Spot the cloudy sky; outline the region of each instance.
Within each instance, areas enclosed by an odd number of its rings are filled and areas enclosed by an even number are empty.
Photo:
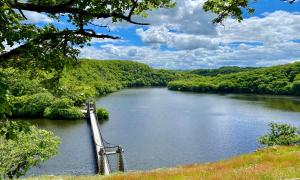
[[[267,66],[292,62],[300,59],[300,1],[292,5],[276,0],[260,0],[252,6],[256,8],[255,14],[251,16],[246,15],[245,19],[241,24],[232,19],[225,20],[224,26],[220,25],[213,25],[211,21],[215,15],[203,11],[201,7],[204,0],[176,0],[177,4],[176,8],[170,9],[161,9],[150,13],[147,19],[136,18],[142,22],[150,22],[151,26],[134,26],[123,23],[115,24],[111,25],[109,30],[111,34],[120,36],[123,39],[115,41],[94,39],[92,46],[81,49],[80,57],[106,60],[109,59],[132,60],[148,64],[153,67],[157,68],[178,69],[213,68],[224,66]],[[51,22],[52,20],[43,15],[28,13],[29,19],[35,22]],[[103,25],[109,24],[109,22],[101,21],[95,23]]]

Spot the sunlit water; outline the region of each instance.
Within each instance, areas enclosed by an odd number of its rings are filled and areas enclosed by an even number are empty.
[[[109,95],[98,100],[96,105],[107,108],[110,113],[110,120],[103,124],[101,128],[105,139],[113,143],[122,145],[125,150],[126,165],[128,170],[142,170],[196,163],[216,161],[236,155],[251,152],[259,147],[258,137],[266,133],[270,122],[287,123],[300,127],[300,99],[296,97],[243,95],[222,95],[189,93],[170,91],[164,88],[146,88],[144,89],[127,89]],[[37,168],[31,170],[30,175],[45,174],[93,174],[95,170],[95,165],[90,131],[86,121],[50,121],[32,121],[40,127],[51,130],[63,140],[60,146],[60,154]]]

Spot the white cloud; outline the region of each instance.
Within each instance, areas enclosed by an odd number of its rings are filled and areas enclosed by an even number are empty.
[[[31,11],[23,11],[25,16],[26,16],[28,22],[29,21],[31,23],[50,23],[54,22],[54,20],[46,15],[44,14]]]
[[[136,29],[136,33],[141,39],[145,46],[128,46],[120,44],[106,44],[99,47],[85,47],[82,51],[81,56],[98,59],[117,59],[134,60],[145,63],[158,68],[181,69],[189,69],[211,67],[217,67],[230,65],[245,66],[266,66],[291,62],[296,60],[300,60],[300,12],[294,12],[278,11],[270,13],[265,13],[259,17],[253,17],[246,19],[240,24],[231,18],[224,22],[225,26],[216,26],[211,23],[213,17],[210,13],[204,12],[201,8],[201,4],[204,0],[177,0],[177,6],[173,9],[163,9],[151,12],[146,22],[150,22],[151,26]],[[145,22],[145,19],[138,18],[139,21]],[[122,29],[123,25],[117,28]]]
[[[96,59],[115,59],[132,60],[148,64],[157,68],[180,69],[190,69],[226,66],[230,65],[247,66],[266,66],[291,62],[296,60],[300,60],[300,43],[286,42],[288,43],[278,44],[270,46],[252,46],[242,45],[236,48],[233,48],[229,46],[224,46],[214,50],[208,50],[201,48],[187,51],[185,50],[177,50],[177,51],[154,49],[150,47],[127,46],[123,46],[110,44],[104,45],[98,48],[92,47],[86,47],[82,49],[81,57],[84,57]]]
[[[188,49],[205,48],[209,49],[214,48],[220,43],[226,44],[235,42],[256,43],[270,44],[286,42],[297,39],[300,39],[300,13],[291,13],[283,11],[275,11],[277,12],[267,14],[263,17],[254,17],[244,20],[241,24],[232,19],[227,20],[224,24],[226,26],[217,26],[212,28],[212,32],[216,31],[216,34],[205,34],[182,33],[177,31],[173,32],[168,26],[168,24],[157,26],[153,26],[146,30],[141,29],[137,29],[137,33],[141,38],[142,41],[147,44],[164,44],[170,47],[174,47],[180,49]],[[191,23],[195,28],[201,29],[202,27],[195,24]],[[177,26],[183,26],[183,24]]]
[[[206,12],[202,9],[202,5],[204,0],[176,0],[176,7],[169,9],[160,9],[155,11],[149,12],[149,18],[145,19],[144,21],[149,22],[153,28],[153,26],[164,26],[170,29],[180,33],[192,34],[197,35],[214,35],[217,33],[216,26],[212,24],[212,20],[214,16],[210,13]],[[139,21],[143,21],[143,19],[138,18]]]
[[[136,30],[136,33],[140,36],[142,41],[147,44],[153,46],[159,46],[163,44],[166,45],[171,48],[181,49],[188,50],[195,49],[199,48],[214,49],[218,47],[218,42],[206,36],[201,35],[197,36],[189,34],[187,34],[171,32],[165,27],[161,26],[157,27],[152,27],[145,31],[141,28]]]
[[[233,42],[256,42],[271,43],[269,44],[284,42],[300,38],[300,13],[292,13],[284,11],[277,11],[272,13],[265,13],[263,17],[254,17],[247,19],[245,19],[242,23],[238,23],[231,19],[225,22],[225,27],[220,26],[216,29],[218,29],[218,36],[222,41],[226,43]]]

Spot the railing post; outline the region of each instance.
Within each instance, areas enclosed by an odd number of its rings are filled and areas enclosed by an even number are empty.
[[[122,147],[118,146],[118,148],[116,152],[117,152],[118,156],[118,165],[119,171],[124,172],[125,171],[124,162],[123,151]]]
[[[94,97],[94,111],[96,115],[96,99]]]
[[[102,174],[103,176],[105,173],[105,169],[104,165],[105,167],[104,162],[105,164],[104,159],[104,148],[101,147],[99,153],[99,160],[98,167],[99,165],[98,169],[98,173]]]
[[[89,119],[90,117],[90,100],[88,98],[87,107],[87,111],[86,118]]]

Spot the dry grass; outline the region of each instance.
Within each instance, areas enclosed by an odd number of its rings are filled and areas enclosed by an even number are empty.
[[[262,149],[250,154],[243,155],[226,160],[213,163],[191,165],[167,169],[161,169],[150,171],[133,172],[129,173],[117,174],[105,177],[101,176],[68,176],[58,177],[52,176],[28,178],[32,180],[50,180],[54,179],[71,180],[96,180],[100,179],[111,180],[121,180],[125,179],[136,180],[144,179],[149,180],[164,179],[192,179],[190,180],[199,179],[217,179],[227,180],[237,179],[242,180],[247,179],[251,180],[262,179],[287,179],[300,178],[300,147],[273,147],[266,149]]]

